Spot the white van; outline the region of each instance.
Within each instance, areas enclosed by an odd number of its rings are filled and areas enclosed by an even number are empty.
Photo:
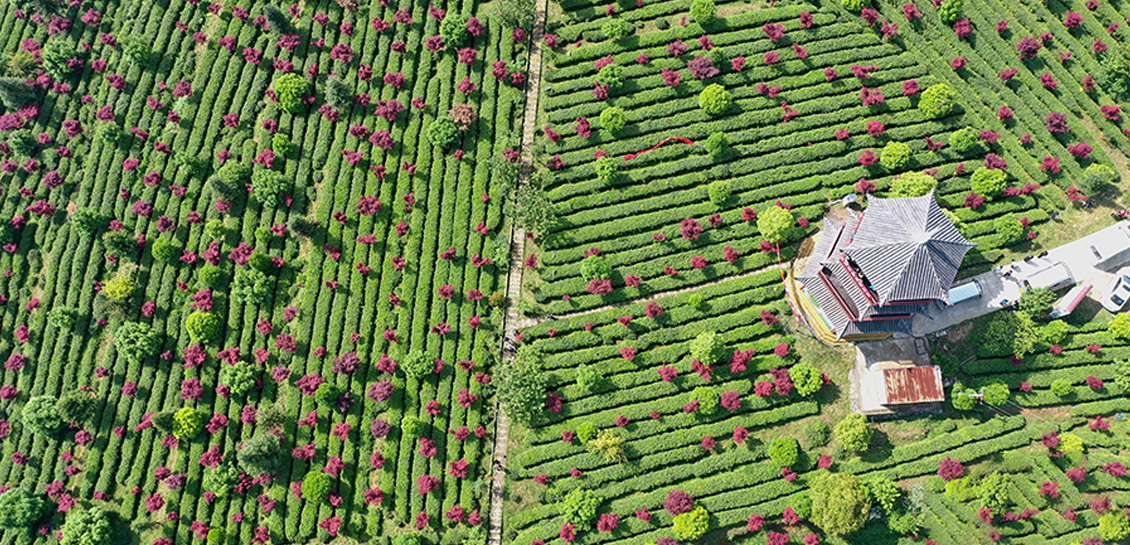
[[[1095,267],[1104,270],[1112,270],[1120,267],[1130,261],[1130,228],[1126,224],[1120,223],[1110,234],[1102,237],[1089,246]]]
[[[1057,262],[1049,266],[1023,278],[1022,283],[1025,288],[1045,288],[1055,291],[1062,289],[1075,284],[1075,280],[1067,266],[1062,262]]]

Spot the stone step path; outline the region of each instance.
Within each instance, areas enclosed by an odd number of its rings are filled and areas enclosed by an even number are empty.
[[[537,128],[536,124],[542,64],[542,44],[548,0],[536,0],[534,28],[531,34],[525,107],[523,117],[520,159],[521,165],[518,183],[519,187],[528,183],[533,170],[532,146]],[[496,406],[494,441],[491,475],[491,501],[488,545],[501,545],[503,526],[503,507],[505,500],[506,463],[509,438],[509,420],[501,408]],[[526,233],[522,228],[514,227],[511,234],[510,261],[506,290],[508,307],[504,320],[503,354],[502,365],[508,364],[513,358],[515,345],[514,339],[519,327],[526,327],[517,309],[521,294],[522,274]]]

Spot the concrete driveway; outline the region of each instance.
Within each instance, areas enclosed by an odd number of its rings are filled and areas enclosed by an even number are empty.
[[[983,290],[982,297],[960,303],[943,310],[932,304],[926,313],[916,315],[913,325],[913,336],[921,336],[943,330],[949,327],[1003,308],[1005,300],[1010,304],[1018,300],[1022,292],[1019,280],[1056,262],[1063,262],[1068,268],[1077,283],[1090,283],[1094,286],[1087,296],[1098,301],[1113,274],[1093,267],[1094,258],[1089,248],[1096,241],[1112,235],[1117,223],[1099,231],[1048,251],[1048,255],[1043,258],[1035,258],[1027,262],[1021,261],[973,277],[981,283]],[[1014,271],[1011,278],[1004,278],[1002,273],[1010,269]]]

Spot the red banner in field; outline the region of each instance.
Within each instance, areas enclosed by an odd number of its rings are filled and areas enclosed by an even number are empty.
[[[624,156],[624,160],[633,159],[645,153],[656,149],[673,140],[679,140],[689,145],[694,145],[694,142],[686,138],[674,136],[665,139],[658,144],[650,148],[643,150],[642,151]]]

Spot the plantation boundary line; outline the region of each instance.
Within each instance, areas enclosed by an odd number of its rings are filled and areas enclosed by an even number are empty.
[[[542,62],[541,42],[543,38],[548,0],[537,0],[535,7],[535,17],[531,37],[527,70],[528,78],[523,115],[518,188],[528,183],[533,169],[531,147],[535,137]],[[506,463],[509,425],[507,417],[496,402],[495,411],[495,429],[491,473],[491,506],[488,545],[500,545],[503,520],[503,505],[505,498]],[[517,308],[521,293],[522,270],[524,258],[525,230],[517,226],[512,226],[510,241],[510,265],[507,276],[507,310],[503,320],[502,365],[513,360],[519,314]]]

